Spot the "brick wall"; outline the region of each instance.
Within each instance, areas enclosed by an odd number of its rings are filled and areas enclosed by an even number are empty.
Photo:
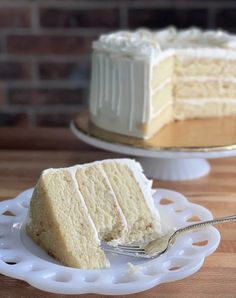
[[[155,0],[130,0],[110,1],[102,0],[98,1],[60,0],[12,0],[0,1],[0,125],[43,126],[65,126],[76,113],[85,108],[87,104],[90,67],[91,41],[102,33],[118,29],[142,27],[159,28],[173,24],[181,28],[195,25],[204,28],[222,28],[232,32],[236,32],[236,1],[232,0]]]

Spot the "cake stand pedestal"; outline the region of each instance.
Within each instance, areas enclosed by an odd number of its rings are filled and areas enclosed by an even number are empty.
[[[98,148],[126,155],[123,157],[131,156],[135,156],[135,159],[142,164],[145,173],[149,178],[170,181],[178,181],[195,179],[207,175],[210,171],[210,165],[206,159],[213,158],[221,158],[225,157],[236,156],[236,118],[196,120],[176,122],[166,126],[156,135],[151,139],[145,140],[124,136],[106,131],[94,126],[90,122],[88,113],[82,112],[71,124],[71,129],[75,136],[86,143]]]
[[[145,174],[149,177],[161,180],[177,181],[194,179],[199,178],[206,175],[210,172],[210,165],[207,160],[203,159],[183,158],[155,158],[141,157],[137,157],[136,160],[140,162],[144,170]]]

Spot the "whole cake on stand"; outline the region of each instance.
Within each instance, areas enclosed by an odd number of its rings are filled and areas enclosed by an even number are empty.
[[[98,127],[118,133],[146,139],[151,137],[166,124],[174,120],[180,120],[196,118],[217,117],[232,115],[236,115],[236,37],[221,31],[203,31],[196,29],[178,31],[172,27],[164,30],[153,32],[145,30],[138,30],[133,32],[123,31],[101,36],[93,45],[92,70],[90,104],[91,121]]]
[[[147,175],[153,178],[172,180],[181,180],[197,178],[207,174],[210,169],[208,162],[201,158],[221,157],[235,155],[236,143],[236,95],[236,36],[222,31],[204,31],[194,28],[180,31],[171,27],[158,31],[141,30],[132,31],[121,31],[101,36],[98,40],[93,42],[92,67],[89,106],[89,120],[91,124],[87,131],[81,132],[80,119],[72,128],[76,135],[92,145],[113,151],[138,156],[144,168]],[[185,136],[178,134],[184,131],[181,127],[188,126],[188,131],[199,125],[197,130],[186,134],[186,142],[178,142],[178,137],[182,140]],[[169,129],[169,126],[175,127],[177,123],[180,129]],[[201,136],[201,132],[206,129],[208,134],[203,133],[205,140]],[[134,140],[130,144],[130,137]],[[171,136],[173,142],[169,142]],[[191,142],[187,141],[190,136]]]

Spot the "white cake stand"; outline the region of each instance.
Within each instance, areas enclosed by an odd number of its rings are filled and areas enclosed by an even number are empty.
[[[174,147],[152,148],[135,144],[125,144],[118,139],[117,141],[107,139],[99,135],[93,135],[88,125],[84,125],[84,118],[78,122],[73,121],[70,127],[75,136],[84,142],[98,148],[122,154],[132,156],[142,164],[145,173],[149,178],[163,180],[174,181],[189,180],[199,178],[206,175],[210,172],[210,165],[206,159],[213,158],[221,158],[225,157],[236,156],[236,143],[219,146],[205,147],[180,147],[172,148]],[[236,131],[232,132],[236,135]],[[84,117],[84,114],[79,116]]]

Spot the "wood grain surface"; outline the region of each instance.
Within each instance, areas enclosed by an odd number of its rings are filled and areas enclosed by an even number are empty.
[[[35,185],[40,172],[44,169],[50,167],[60,167],[102,159],[120,157],[119,155],[96,149],[82,143],[73,137],[69,130],[61,129],[32,129],[28,131],[24,129],[0,128],[0,200],[13,198],[20,192]],[[160,285],[139,294],[119,296],[116,297],[143,298],[173,297],[178,298],[188,297],[199,298],[220,297],[231,298],[236,297],[236,223],[218,226],[222,239],[220,245],[215,253],[206,258],[204,265],[199,271],[190,277],[179,281]],[[212,171],[208,176],[194,181],[182,182],[165,182],[155,181],[154,186],[172,189],[183,193],[191,201],[202,205],[211,210],[215,217],[227,215],[236,214],[236,158],[210,160]],[[25,297],[29,298],[50,297],[61,298],[70,296],[50,294],[36,289],[30,286],[26,282],[0,275],[0,298],[18,298]],[[87,295],[75,295],[70,297],[90,298],[113,297],[99,295],[85,294]]]

